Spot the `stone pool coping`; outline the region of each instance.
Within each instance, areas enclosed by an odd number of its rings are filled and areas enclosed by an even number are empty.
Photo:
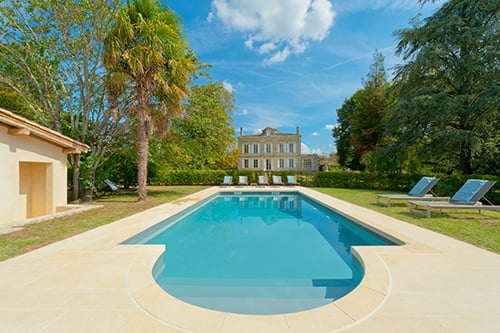
[[[172,332],[341,332],[400,332],[412,329],[419,332],[495,332],[500,322],[500,256],[459,241],[303,187],[213,187],[190,195],[23,255],[0,263],[0,330],[63,332],[69,328],[73,331]],[[171,215],[175,214],[219,191],[291,191],[300,192],[398,240],[405,245],[380,247],[372,246],[355,247],[354,251],[366,270],[365,277],[355,290],[339,300],[318,308],[290,314],[258,316],[237,314],[208,310],[185,303],[165,293],[155,282],[151,273],[153,265],[165,248],[158,245],[124,245],[120,243]]]

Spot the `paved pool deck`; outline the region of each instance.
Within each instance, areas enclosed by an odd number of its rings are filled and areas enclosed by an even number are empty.
[[[402,332],[500,332],[500,255],[476,247],[465,243],[303,187],[293,188],[363,223],[403,242],[402,246],[380,247],[357,247],[353,249],[367,272],[362,282],[353,292],[330,304],[311,310],[289,314],[261,316],[235,314],[204,309],[182,302],[164,292],[153,280],[151,269],[165,248],[158,245],[122,245],[121,242],[218,191],[230,190],[234,191],[255,190],[255,188],[226,188],[214,187],[193,194],[0,263],[0,332],[144,332],[251,333]],[[257,190],[284,191],[292,188],[266,187]]]

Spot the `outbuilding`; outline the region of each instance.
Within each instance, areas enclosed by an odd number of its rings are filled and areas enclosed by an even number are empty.
[[[0,226],[27,219],[55,213],[63,209],[67,204],[67,155],[88,152],[88,146],[0,107]]]

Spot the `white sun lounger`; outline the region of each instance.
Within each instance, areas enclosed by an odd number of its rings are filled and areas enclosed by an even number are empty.
[[[284,185],[283,180],[282,182],[281,176],[272,176],[272,179],[273,185]]]
[[[239,178],[238,185],[243,186],[241,185],[246,185],[244,186],[248,185],[248,180],[247,176],[239,176]]]
[[[269,183],[266,176],[261,175],[259,176],[258,177],[258,185],[269,185]]]

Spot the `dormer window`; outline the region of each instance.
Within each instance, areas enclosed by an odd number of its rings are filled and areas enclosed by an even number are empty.
[[[272,136],[276,134],[276,130],[270,127],[266,127],[262,132],[262,135],[267,136]]]

